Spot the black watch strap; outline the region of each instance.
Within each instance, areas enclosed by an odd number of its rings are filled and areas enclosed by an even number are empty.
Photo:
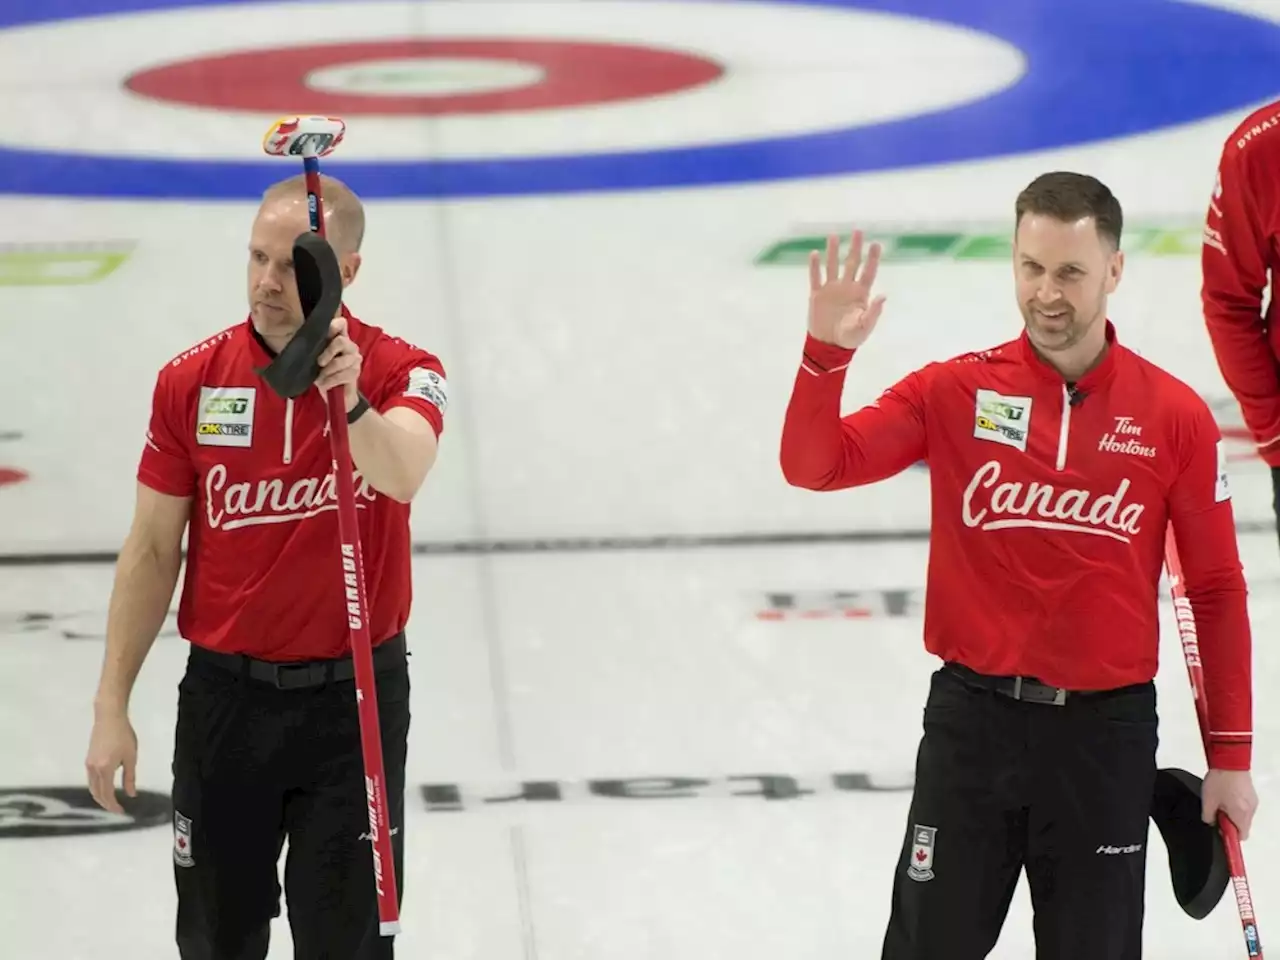
[[[351,411],[347,413],[347,420],[348,424],[354,424],[366,411],[370,409],[370,404],[363,394],[358,394],[358,401],[355,407]]]

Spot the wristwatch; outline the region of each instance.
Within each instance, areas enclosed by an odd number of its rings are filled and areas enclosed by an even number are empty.
[[[370,409],[370,405],[367,399],[362,393],[358,393],[358,402],[347,414],[347,420],[348,424],[354,424],[366,411]]]

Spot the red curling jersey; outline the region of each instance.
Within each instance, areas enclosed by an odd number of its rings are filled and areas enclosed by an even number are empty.
[[[1242,415],[1262,458],[1271,466],[1280,466],[1280,293],[1276,279],[1280,274],[1280,138],[1280,101],[1276,101],[1245,118],[1225,141],[1220,158],[1216,184],[1207,210],[1202,249],[1202,305],[1204,319],[1222,376],[1241,407]],[[1263,300],[1270,270],[1271,297],[1264,313]]]
[[[150,422],[137,473],[140,482],[164,494],[192,498],[186,570],[178,613],[178,632],[194,645],[275,661],[293,661],[341,656],[350,650],[340,554],[336,492],[325,399],[314,389],[293,400],[278,396],[255,371],[270,363],[272,355],[248,318],[175,357],[160,370],[155,384]],[[359,530],[369,610],[369,629],[375,646],[405,628],[411,606],[410,506],[374,491],[353,465]],[[447,401],[445,373],[437,357],[354,317],[344,308],[349,333],[363,356],[359,388],[376,411],[406,406],[424,415],[440,435]]]
[[[791,484],[825,492],[871,484],[926,460],[931,480],[931,526],[924,622],[925,647],[939,657],[987,674],[1030,676],[1069,690],[1107,689],[1154,679],[1158,667],[1160,582],[1166,531],[1171,521],[1196,622],[1211,724],[1210,765],[1247,770],[1251,760],[1251,643],[1246,597],[1219,431],[1207,405],[1185,384],[1119,344],[1108,321],[1109,348],[1100,363],[1071,389],[1035,351],[1026,335],[994,348],[927,365],[894,384],[873,403],[845,417],[839,413],[843,386],[854,352],[807,337],[780,439],[782,471]]]

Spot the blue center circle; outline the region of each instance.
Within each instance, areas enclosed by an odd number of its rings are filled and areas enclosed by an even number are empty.
[[[897,14],[964,27],[999,39],[1021,50],[1028,63],[1025,75],[1011,87],[972,102],[903,119],[822,132],[661,149],[514,158],[347,163],[336,156],[324,166],[367,199],[481,197],[705,186],[848,174],[977,160],[1139,134],[1236,110],[1277,95],[1280,85],[1274,65],[1280,62],[1280,25],[1239,14],[1174,0],[772,0],[777,3]],[[263,158],[239,162],[86,155],[0,147],[0,192],[35,195],[226,200],[257,199],[266,186],[281,177],[281,162]],[[0,28],[90,16],[197,6],[229,6],[254,0],[45,0],[0,6]],[[893,89],[891,75],[865,93],[873,98]],[[257,142],[244,145],[247,158],[259,149]]]

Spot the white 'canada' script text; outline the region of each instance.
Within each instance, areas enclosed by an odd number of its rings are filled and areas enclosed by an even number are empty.
[[[997,484],[1001,469],[1000,462],[991,460],[978,469],[965,491],[963,503],[963,519],[967,526],[989,530],[1019,527],[1032,527],[1108,536],[1125,542],[1140,532],[1139,521],[1144,509],[1142,504],[1124,504],[1124,497],[1130,485],[1128,479],[1122,480],[1114,493],[1095,497],[1090,491],[1070,488],[1059,490],[1052,485],[1038,482],[1025,483],[1009,481]],[[980,489],[994,487],[986,504],[975,507],[975,499]],[[984,520],[990,514],[997,516],[1010,515],[1017,518]]]
[[[207,517],[211,528],[229,530],[246,526],[302,520],[337,508],[335,478],[332,472],[323,478],[310,477],[299,479],[286,489],[281,479],[239,482],[228,484],[228,472],[225,464],[215,464],[208,472],[205,483]],[[373,502],[377,496],[357,470],[354,474],[355,492],[358,509],[364,505],[359,501]]]

